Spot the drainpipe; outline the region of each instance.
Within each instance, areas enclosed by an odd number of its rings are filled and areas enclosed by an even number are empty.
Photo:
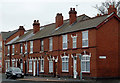
[[[5,72],[5,40],[3,41],[4,43],[4,52],[3,61],[4,63],[3,62],[4,66],[4,71],[1,72]],[[2,66],[3,68],[3,65]]]

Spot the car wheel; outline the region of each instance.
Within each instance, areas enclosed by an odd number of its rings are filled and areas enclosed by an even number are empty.
[[[23,78],[24,78],[24,76],[20,77]]]
[[[6,79],[8,79],[8,76],[6,74]]]

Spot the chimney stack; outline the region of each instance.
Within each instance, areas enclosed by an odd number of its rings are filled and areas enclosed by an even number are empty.
[[[34,20],[33,27],[33,33],[35,33],[39,31],[40,29],[40,25],[39,20]]]
[[[56,28],[61,27],[59,26],[63,25],[63,18],[62,13],[57,13],[56,18]]]
[[[117,14],[117,10],[114,5],[110,5],[108,9],[108,14],[111,14],[113,12]]]
[[[23,26],[19,26],[18,32],[19,30],[19,36],[22,36],[23,35],[25,30]]]
[[[77,11],[76,13],[75,8],[70,8],[69,15],[69,23],[70,25],[77,21],[77,15],[76,17]]]

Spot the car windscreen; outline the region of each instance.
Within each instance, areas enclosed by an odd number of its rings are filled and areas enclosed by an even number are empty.
[[[13,71],[16,72],[20,72],[22,71],[18,68],[13,68]]]

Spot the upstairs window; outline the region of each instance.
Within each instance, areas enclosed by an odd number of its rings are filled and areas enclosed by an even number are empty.
[[[10,55],[10,46],[8,46],[7,49],[7,55]]]
[[[30,41],[30,53],[33,53],[33,41]]]
[[[27,53],[27,42],[25,45],[25,53]]]
[[[82,34],[82,47],[88,47],[88,31],[83,31]]]
[[[73,48],[77,48],[77,37],[73,37]]]
[[[52,46],[53,43],[52,38],[49,38],[49,50],[52,51],[52,50],[53,44]]]
[[[41,51],[44,51],[44,42],[45,41],[41,40]]]
[[[67,35],[63,35],[62,38],[63,36],[63,49],[67,49]]]
[[[13,44],[12,46],[12,55],[14,55],[15,50],[15,46]]]
[[[20,52],[22,55],[23,51],[23,44],[20,44]]]

